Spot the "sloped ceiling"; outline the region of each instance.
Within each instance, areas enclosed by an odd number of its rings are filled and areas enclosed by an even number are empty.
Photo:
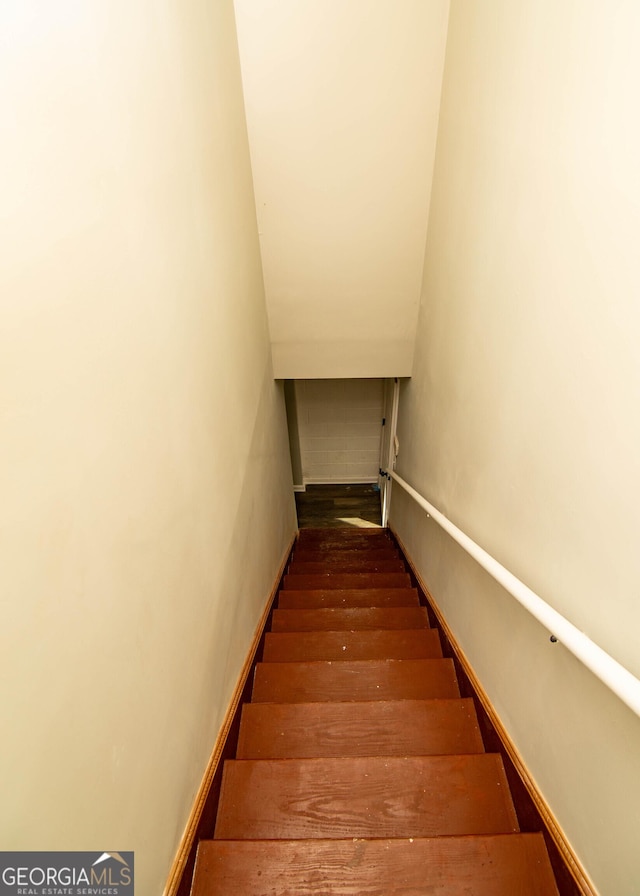
[[[421,284],[448,15],[448,0],[236,0],[236,15],[275,376],[281,378],[410,376]]]

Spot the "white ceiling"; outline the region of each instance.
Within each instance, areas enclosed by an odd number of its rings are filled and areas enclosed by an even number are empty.
[[[235,0],[240,52],[275,375],[284,378],[410,375],[419,302],[448,15],[448,0]]]

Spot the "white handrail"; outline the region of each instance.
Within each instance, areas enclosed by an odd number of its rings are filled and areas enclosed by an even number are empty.
[[[493,558],[432,505],[395,472],[391,470],[388,474],[460,545],[501,585],[566,647],[635,713],[640,717],[640,681],[630,672]]]

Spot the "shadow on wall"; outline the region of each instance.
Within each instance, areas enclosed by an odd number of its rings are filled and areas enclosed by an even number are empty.
[[[183,655],[183,687],[185,698],[180,713],[180,724],[176,724],[176,714],[167,716],[164,737],[180,744],[181,759],[178,765],[185,781],[178,794],[180,802],[171,804],[177,790],[167,793],[164,800],[176,822],[175,830],[181,832],[192,808],[193,797],[201,782],[249,649],[279,568],[295,534],[296,522],[287,444],[286,424],[282,384],[273,380],[270,358],[264,369],[261,388],[255,392],[253,406],[245,400],[243,411],[250,434],[246,445],[228,444],[230,462],[225,472],[226,484],[212,500],[218,510],[211,544],[198,551],[208,598],[195,609],[184,606],[184,628],[181,639],[190,645]],[[168,840],[175,831],[168,827],[167,842],[162,844],[163,854],[173,856],[179,843]]]

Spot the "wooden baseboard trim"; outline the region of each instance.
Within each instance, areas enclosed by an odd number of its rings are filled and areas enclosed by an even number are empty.
[[[163,896],[178,896],[182,893],[190,892],[192,874],[202,821],[216,775],[220,771],[230,733],[237,719],[254,662],[297,535],[297,532],[286,549],[272,588],[256,630],[214,746],[175,857],[170,869]]]
[[[553,813],[539,791],[520,754],[505,728],[467,658],[446,621],[437,603],[421,576],[401,539],[393,527],[388,526],[410,568],[417,585],[434,615],[442,634],[450,646],[456,660],[467,679],[488,720],[528,794],[546,830],[547,845],[552,842],[575,885],[574,891],[583,896],[599,896],[598,892],[573,851]]]

